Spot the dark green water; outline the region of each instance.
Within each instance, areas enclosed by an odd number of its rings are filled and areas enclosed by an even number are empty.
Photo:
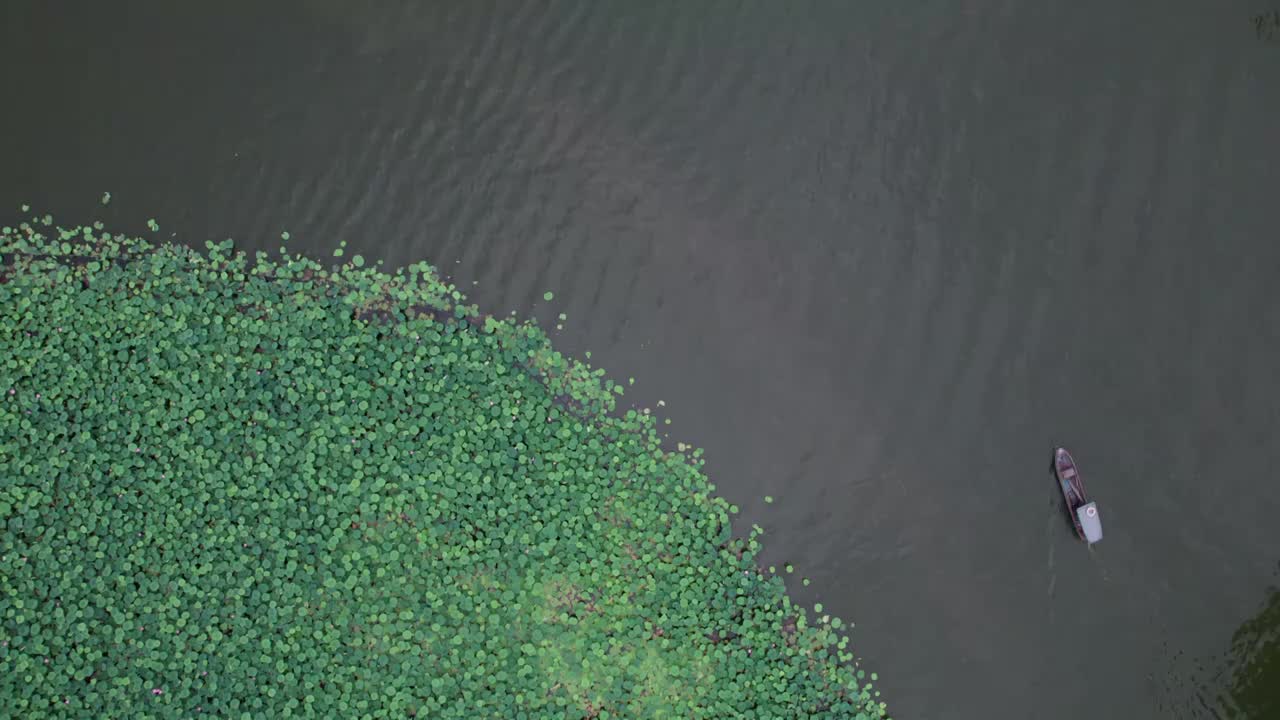
[[[855,622],[854,644],[900,718],[1274,717],[1276,703],[1240,677],[1275,677],[1280,516],[1280,378],[1280,46],[1258,40],[1251,20],[1266,2],[652,3],[359,3],[319,1],[256,3],[5,3],[0,10],[0,75],[7,100],[0,118],[0,220],[12,222],[22,201],[71,223],[100,217],[142,228],[151,215],[184,242],[234,236],[242,249],[275,248],[286,229],[293,249],[327,253],[334,243],[394,265],[425,259],[447,270],[485,310],[569,318],[557,342],[636,382],[630,396],[671,416],[672,438],[704,446],[719,490],[768,531],[769,559],[814,580],[794,594]],[[1055,444],[1072,448],[1104,517],[1107,538],[1091,552],[1074,539],[1047,467]]]

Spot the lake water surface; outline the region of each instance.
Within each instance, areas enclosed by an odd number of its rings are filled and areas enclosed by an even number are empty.
[[[712,482],[768,533],[766,562],[796,565],[795,597],[857,623],[852,642],[899,718],[1260,718],[1277,707],[1274,692],[1228,696],[1236,673],[1275,672],[1280,546],[1280,287],[1280,46],[1257,37],[1252,17],[1273,7],[1257,2],[621,2],[235,2],[210,3],[6,3],[0,11],[0,75],[7,98],[0,126],[0,217],[11,223],[22,201],[70,223],[100,218],[141,231],[148,216],[179,241],[234,237],[242,249],[275,249],[287,229],[291,248],[326,257],[337,242],[392,267],[424,259],[448,271],[484,310],[538,316],[569,353],[589,351],[616,378],[637,378],[629,397],[672,418],[671,437],[706,448]],[[1054,445],[1071,447],[1103,515],[1107,539],[1090,550],[1074,538],[1049,468]]]

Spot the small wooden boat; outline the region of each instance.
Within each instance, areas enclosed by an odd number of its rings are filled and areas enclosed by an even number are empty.
[[[1102,528],[1096,503],[1089,501],[1086,494],[1084,484],[1077,467],[1070,453],[1064,447],[1055,450],[1054,468],[1066,501],[1067,508],[1079,537],[1090,544],[1095,543],[1102,539]]]

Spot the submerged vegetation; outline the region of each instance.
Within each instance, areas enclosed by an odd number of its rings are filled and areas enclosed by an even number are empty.
[[[1260,611],[1240,626],[1233,635],[1230,656],[1231,676],[1223,699],[1223,716],[1234,718],[1267,718],[1280,717],[1280,591],[1273,587],[1269,591],[1266,603]]]
[[[703,475],[700,450],[664,451],[652,415],[614,408],[622,387],[555,351],[537,326],[483,315],[423,262],[389,275],[353,259],[335,270],[296,255],[245,257],[228,242],[208,244],[207,252],[108,233],[99,226],[63,229],[46,217],[4,229],[0,244],[0,677],[0,698],[18,717],[133,717],[726,718],[882,718],[885,709],[851,655],[838,618],[814,617],[789,601],[782,580],[757,568],[758,527],[745,539],[730,536],[731,509]]]

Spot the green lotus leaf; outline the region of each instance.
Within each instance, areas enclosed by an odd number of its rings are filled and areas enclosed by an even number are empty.
[[[350,264],[330,271],[314,259],[236,252],[232,242],[207,243],[202,252],[87,227],[63,228],[47,239],[24,223],[0,234],[0,308],[0,562],[0,695],[17,716],[154,717],[738,717],[750,706],[758,717],[885,717],[885,707],[852,662],[839,618],[815,621],[788,598],[780,578],[760,572],[761,528],[735,538],[731,521],[740,509],[715,495],[697,448],[664,449],[653,414],[617,407],[623,385],[555,350],[536,324],[487,316],[424,262],[388,274],[355,254]]]

